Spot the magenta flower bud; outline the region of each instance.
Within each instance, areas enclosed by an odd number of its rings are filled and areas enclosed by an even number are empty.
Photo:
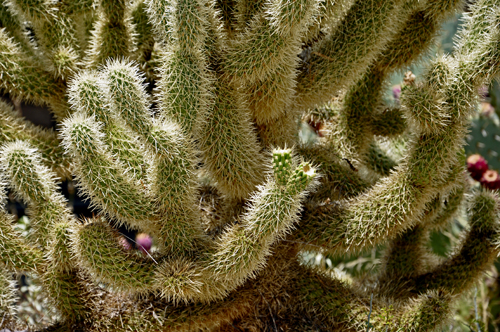
[[[397,85],[392,88],[393,98],[397,101],[399,101],[401,94],[401,87],[398,85]]]
[[[497,171],[493,170],[487,170],[482,176],[480,182],[483,187],[491,190],[495,190],[500,189],[500,177]]]
[[[136,238],[136,242],[137,248],[143,252],[145,254],[147,254],[150,250],[152,246],[152,239],[149,235],[144,233],[139,233],[141,234],[137,234]]]
[[[119,242],[126,251],[131,250],[132,248],[131,244],[127,241],[128,240],[121,236],[119,238]]]
[[[477,181],[480,181],[483,175],[488,169],[488,164],[486,160],[480,155],[479,154],[475,154],[470,156],[467,158],[467,168],[473,179]]]

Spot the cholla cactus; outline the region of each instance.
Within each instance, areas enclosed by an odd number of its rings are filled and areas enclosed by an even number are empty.
[[[433,331],[445,323],[457,297],[468,290],[499,254],[499,199],[496,193],[485,190],[468,194],[463,146],[478,88],[498,77],[500,68],[500,1],[476,0],[466,17],[453,54],[436,58],[421,78],[407,75],[398,106],[385,105],[382,96],[389,75],[416,61],[431,47],[443,20],[462,9],[462,0],[119,0],[6,0],[0,8],[0,87],[13,98],[49,107],[58,123],[58,133],[38,128],[21,118],[6,102],[0,101],[0,265],[0,327],[18,328],[14,275],[21,272],[38,275],[46,295],[59,317],[46,331],[262,331],[273,330],[310,331],[382,331]],[[383,243],[388,244],[380,272],[348,284],[331,274],[300,263],[301,252],[310,251],[333,255],[358,252]],[[469,227],[456,251],[445,262],[434,259],[426,246],[431,230],[445,227],[464,204],[469,206]],[[73,176],[94,210],[94,218],[82,220],[72,215],[56,183]],[[7,188],[25,203],[33,228],[28,237],[18,234],[4,205]],[[154,242],[153,250],[127,251],[115,226],[122,226],[147,234]],[[303,144],[297,139],[301,116],[322,122],[323,136],[314,144]],[[378,143],[382,135],[388,144],[404,142],[403,155],[395,160]]]

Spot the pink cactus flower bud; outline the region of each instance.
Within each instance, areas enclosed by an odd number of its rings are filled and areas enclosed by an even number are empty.
[[[500,176],[497,171],[493,170],[487,170],[482,176],[480,182],[483,187],[491,190],[495,190],[500,189]]]
[[[396,101],[399,101],[401,94],[401,87],[399,85],[395,85],[392,89],[393,97]]]
[[[136,239],[136,244],[138,249],[144,253],[142,254],[147,254],[150,250],[152,246],[152,239],[149,235],[144,233],[139,233],[141,234],[137,234]]]
[[[122,246],[124,250],[128,251],[132,249],[132,246],[131,245],[124,237],[120,236],[119,238],[119,242]]]
[[[488,164],[487,162],[481,155],[477,154],[472,154],[474,155],[470,155],[467,159],[467,168],[473,179],[477,181],[480,181],[483,175],[488,169]]]

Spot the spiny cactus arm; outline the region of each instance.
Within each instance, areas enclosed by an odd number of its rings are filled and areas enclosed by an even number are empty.
[[[242,0],[236,2],[236,14],[238,26],[237,25],[238,30],[243,31],[247,28],[252,19],[255,15],[261,11],[265,3],[265,0]]]
[[[121,295],[116,296],[115,303],[119,301],[123,306],[111,308],[112,314],[101,315],[94,321],[95,327],[107,328],[117,332],[138,331],[146,329],[168,332],[191,332],[193,328],[202,329],[218,329],[223,323],[231,324],[234,320],[239,319],[251,311],[253,305],[252,301],[256,298],[256,291],[251,288],[243,288],[224,299],[210,303],[191,303],[187,304],[181,303],[174,305],[169,301],[159,295],[152,294],[132,299]]]
[[[71,74],[78,69],[80,57],[76,35],[74,22],[68,14],[64,11],[64,7],[57,3],[45,0],[28,1],[24,0],[10,0],[5,3],[17,16],[20,21],[32,21],[38,44],[43,49],[45,57],[47,56],[52,66],[51,70],[54,71],[57,77],[64,78]]]
[[[376,109],[383,105],[382,99],[384,87],[388,77],[393,71],[402,68],[417,59],[428,50],[439,31],[439,28],[444,16],[454,12],[463,1],[455,0],[442,5],[442,1],[429,1],[423,9],[411,7],[403,12],[404,23],[398,25],[400,30],[391,39],[384,50],[377,58],[360,80],[350,88],[346,95],[343,108],[340,114],[338,126],[341,133],[340,138],[341,144],[349,146],[347,151],[355,151],[356,156],[348,156],[352,158],[367,159],[362,156],[372,153],[370,144],[373,139],[371,126],[376,114]],[[433,91],[427,88],[427,94]],[[416,100],[412,105],[418,104]],[[445,8],[435,8],[441,6]]]
[[[456,149],[456,142],[447,136],[448,142],[443,143],[443,137],[430,140],[422,138],[406,161],[399,165],[391,175],[378,181],[373,187],[356,197],[339,206],[326,206],[305,215],[303,224],[297,233],[301,242],[330,247],[332,251],[345,250],[342,248],[360,249],[369,243],[372,245],[395,235],[419,221],[426,205],[432,200],[441,183],[446,183],[450,178],[463,173],[462,168],[452,169],[454,175],[450,173],[444,178],[441,174],[449,171],[449,164],[437,156],[441,156],[443,149]],[[432,158],[432,162],[428,160],[419,165],[414,161],[410,164],[411,158],[418,156],[422,157],[427,153],[431,156],[436,156]],[[451,132],[456,140],[464,133],[459,130],[458,134]],[[424,165],[432,168],[431,170],[423,169]],[[453,155],[442,158],[454,159]],[[420,174],[425,174],[424,178],[420,178]],[[389,229],[384,228],[388,224]],[[330,236],[330,240],[324,241]],[[377,239],[378,235],[383,237]]]
[[[12,314],[15,310],[14,306],[17,299],[15,286],[15,282],[12,278],[11,272],[10,274],[6,269],[2,269],[0,273],[0,283],[1,287],[0,288],[1,292],[0,297],[0,314],[5,317],[5,315]]]
[[[42,165],[40,155],[27,143],[23,141],[17,141],[5,144],[2,149],[2,155],[0,162],[3,171],[7,176],[11,187],[18,196],[22,198],[24,202],[28,204],[27,213],[32,221],[33,227],[31,237],[37,245],[46,250],[54,246],[54,238],[53,229],[54,225],[62,222],[67,223],[71,221],[72,217],[65,204],[64,197],[57,192],[54,176],[46,166]],[[59,246],[60,252],[53,252],[67,257],[66,258],[55,261],[56,257],[52,257],[48,256],[51,262],[56,262],[57,268],[65,271],[70,269],[71,265],[67,251],[63,246]]]
[[[102,130],[105,135],[111,153],[118,158],[123,165],[124,169],[130,170],[135,179],[139,180],[145,177],[143,149],[141,149],[137,138],[125,129],[116,118],[112,116],[111,110],[103,95],[105,95],[105,91],[102,80],[97,72],[89,71],[84,71],[75,76],[69,85],[69,101],[73,110],[82,114],[86,114],[90,117],[94,116],[97,121],[102,124]]]
[[[282,65],[281,68],[262,79],[247,85],[243,87],[243,94],[248,100],[248,106],[257,125],[262,125],[273,124],[277,118],[284,116],[286,111],[289,107],[293,99],[295,84],[296,71],[293,60],[290,62]],[[293,131],[294,128],[288,130]]]
[[[125,171],[113,159],[103,139],[104,138],[99,125],[94,119],[80,114],[76,114],[63,122],[62,131],[63,143],[69,154],[74,158],[76,166],[75,171],[80,188],[90,197],[95,205],[105,213],[116,218],[119,223],[127,222],[130,226],[139,228],[146,232],[149,232],[148,225],[155,216],[157,212],[151,198],[130,179],[126,175]]]
[[[196,247],[195,243],[200,241],[204,236],[201,228],[200,217],[195,211],[195,176],[194,172],[195,164],[195,154],[187,140],[177,126],[166,121],[155,123],[152,119],[149,108],[146,92],[141,84],[142,78],[135,67],[122,62],[114,62],[108,64],[104,69],[103,74],[105,82],[107,100],[113,112],[122,118],[130,129],[134,131],[153,152],[155,158],[153,164],[154,170],[150,176],[151,190],[156,199],[161,212],[166,214],[161,227],[155,233],[159,236],[158,240],[170,248],[171,252],[182,252],[192,250]]]
[[[57,272],[65,273],[73,270],[75,265],[73,261],[73,254],[70,249],[71,247],[71,238],[73,231],[72,227],[76,225],[75,220],[70,219],[66,221],[58,220],[53,226],[51,233],[52,237],[48,251],[47,256],[51,258],[51,263],[55,265],[51,267]]]
[[[390,175],[391,171],[393,171],[397,165],[397,162],[387,155],[385,151],[382,150],[376,142],[372,142],[368,148],[367,153],[365,157],[366,163],[371,169],[377,173],[382,176],[386,176]]]
[[[149,17],[149,20],[153,28],[156,38],[154,39],[161,43],[166,45],[170,43],[172,39],[172,35],[170,31],[172,19],[171,18],[171,6],[168,6],[165,0],[145,0],[146,7],[146,11]]]
[[[352,6],[336,30],[313,47],[311,57],[303,67],[303,71],[297,77],[297,100],[302,108],[306,109],[325,102],[331,98],[332,92],[352,83],[358,81],[376,57],[385,47],[391,36],[395,33],[393,25],[404,1],[388,0],[371,0],[367,1],[356,1]],[[372,8],[380,9],[374,12]]]
[[[16,15],[17,15],[19,20],[25,19],[32,20],[37,20],[42,21],[46,19],[48,15],[52,14],[55,8],[51,2],[46,0],[25,1],[23,0],[11,0],[13,1],[8,1],[4,4]]]
[[[465,192],[464,187],[458,187],[453,190],[446,199],[445,206],[432,221],[431,227],[435,229],[439,229],[444,227],[449,224],[449,221],[454,217],[455,217],[460,208],[463,204],[465,196]]]
[[[372,67],[348,91],[344,101],[344,105],[339,114],[338,121],[335,125],[334,141],[340,146],[340,150],[344,151],[345,157],[352,159],[361,159],[367,152],[373,139],[370,128],[372,117],[380,98],[378,98],[382,93],[383,83],[385,76],[383,72],[376,70],[376,67]]]
[[[433,230],[446,226],[453,216],[454,217],[464,201],[465,193],[469,188],[468,181],[464,172],[464,167],[460,162],[458,167],[453,167],[442,186],[436,187],[436,193],[433,199],[426,204],[425,210],[419,222],[419,224],[426,229]]]
[[[374,113],[372,118],[371,127],[371,131],[373,135],[384,136],[391,138],[403,134],[407,127],[406,119],[403,117],[403,113],[399,107],[389,108],[383,110],[383,111]]]
[[[132,23],[129,3],[125,0],[99,0],[97,9],[98,17],[94,24],[87,54],[87,62],[89,67],[95,69],[109,58],[116,58],[126,56],[130,56],[136,47],[135,33]]]
[[[101,75],[102,79],[101,83],[105,94],[105,100],[100,103],[107,104],[115,117],[123,119],[127,126],[139,135],[141,135],[144,142],[148,142],[150,138],[153,127],[153,121],[148,99],[143,83],[144,78],[138,71],[137,67],[124,61],[109,61],[103,68]],[[167,153],[159,147],[157,153]]]
[[[466,55],[471,54],[478,47],[483,44],[484,40],[491,31],[493,29],[497,29],[496,24],[494,24],[495,16],[499,5],[498,1],[492,0],[481,0],[473,3],[470,7],[470,12],[464,16],[464,28],[457,33],[457,48],[461,54]]]
[[[474,110],[473,103],[478,87],[483,84],[488,84],[500,69],[498,44],[500,40],[500,31],[493,29],[483,39],[484,43],[465,53],[459,49],[454,60],[444,58],[434,63],[428,72],[424,86],[437,92],[433,98],[438,98],[434,104],[440,107],[430,111],[429,115],[434,118],[443,117],[449,119],[445,127],[439,126],[429,126],[425,117],[419,117],[417,112],[409,112],[408,115],[416,125],[419,130],[424,130],[420,136],[419,142],[427,141],[427,144],[417,144],[415,152],[409,160],[413,167],[420,170],[422,177],[419,182],[423,184],[433,180],[435,186],[443,185],[447,178],[447,171],[461,172],[456,166],[461,154],[462,139],[469,121],[468,117]],[[426,150],[430,151],[433,144],[437,146],[448,146],[443,153],[433,152],[435,168],[427,168],[429,160],[425,158],[419,160],[417,156],[426,156]],[[422,104],[418,107],[408,109],[418,111]],[[444,98],[444,103],[439,103],[439,97]],[[500,8],[496,8],[497,13]]]
[[[149,3],[149,8],[148,12],[154,23],[161,17],[158,17],[158,13],[153,11],[157,5],[167,7],[163,10],[169,13],[166,23],[167,25],[163,27],[158,27],[160,35],[159,41],[171,41],[179,47],[182,51],[189,52],[189,50],[199,50],[203,45],[206,37],[206,30],[208,10],[207,6],[213,6],[208,1],[204,0],[189,1],[183,0],[178,0],[170,3],[164,0],[150,0]]]
[[[169,151],[169,153],[162,155],[152,162],[152,166],[155,171],[150,175],[151,191],[155,196],[157,204],[163,215],[159,232],[161,239],[164,243],[165,249],[173,253],[190,252],[203,248],[206,244],[207,238],[203,231],[199,211],[197,210],[196,193],[197,185],[195,181],[195,159],[193,151],[177,125],[163,123],[156,125],[152,133],[152,137],[164,151]]]
[[[2,151],[1,166],[4,172],[8,176],[10,185],[19,196],[27,203],[29,207],[27,212],[33,223],[33,236],[37,244],[47,251],[46,258],[46,269],[41,275],[41,279],[46,287],[51,300],[65,319],[72,322],[83,318],[84,301],[81,296],[83,289],[77,282],[78,278],[75,273],[75,267],[71,259],[69,235],[72,226],[75,222],[71,214],[65,205],[64,197],[56,191],[56,186],[53,173],[47,168],[41,164],[40,156],[26,142],[16,141],[5,145]]]
[[[315,169],[307,163],[303,163],[295,168],[295,161],[290,157],[291,150],[274,150],[273,155],[273,168],[274,178],[269,178],[267,183],[252,199],[252,204],[240,225],[236,225],[224,233],[217,242],[214,257],[214,261],[211,265],[216,274],[229,281],[238,283],[257,272],[263,264],[265,258],[269,253],[269,248],[271,244],[289,232],[297,221],[301,206],[301,201],[305,196],[305,191],[315,177]]]
[[[401,234],[395,237],[390,243],[384,254],[382,261],[381,272],[378,278],[379,285],[384,288],[384,284],[390,283],[392,285],[387,287],[391,290],[392,295],[396,294],[400,297],[398,293],[408,287],[405,283],[407,279],[420,274],[425,267],[425,262],[428,252],[426,245],[429,234],[428,230],[419,223],[412,228],[405,231]]]
[[[59,3],[61,10],[69,15],[73,16],[80,15],[91,10],[93,5],[93,0],[64,0]]]
[[[415,278],[415,292],[421,292],[436,289],[443,289],[452,294],[457,294],[465,291],[470,288],[497,256],[500,251],[498,244],[499,234],[499,196],[487,190],[476,195],[473,199],[470,214],[470,227],[465,238],[456,253],[441,265],[437,267],[431,272],[421,275]]]
[[[78,322],[81,322],[88,317],[92,304],[89,300],[88,288],[86,290],[86,283],[76,271],[65,272],[61,272],[56,269],[57,263],[50,263],[47,270],[40,278],[45,292],[50,295],[48,299],[51,307],[55,308],[60,316],[61,324],[66,327]]]
[[[64,118],[67,114],[68,110],[66,106],[65,95],[65,88],[62,81],[53,77],[53,75],[45,71],[31,61],[28,57],[8,35],[4,29],[0,29],[0,63],[2,63],[0,70],[0,87],[11,94],[11,96],[40,105],[47,103],[58,119]]]
[[[298,112],[293,112],[291,105],[295,91],[298,61],[298,57],[302,35],[313,21],[318,11],[319,2],[314,0],[303,1],[274,1],[265,2],[262,8],[250,22],[250,26],[230,43],[223,69],[231,76],[244,83],[240,91],[248,102],[248,107],[257,125],[258,133],[265,146],[293,146],[298,138]]]
[[[367,330],[368,316],[370,316],[369,322],[371,327],[369,330],[394,332],[401,331],[419,331],[424,332],[433,331],[442,324],[450,313],[452,297],[445,292],[437,291],[430,291],[419,296],[416,300],[412,300],[392,306],[386,303],[380,302],[376,299],[370,300],[370,295],[363,297],[355,293],[342,282],[323,276],[318,276],[314,270],[310,272],[302,272],[297,278],[292,281],[294,285],[293,289],[298,291],[300,296],[298,305],[299,309],[323,323],[327,322],[339,330],[346,330],[363,331]]]
[[[94,1],[90,0],[72,1],[65,1],[62,5],[66,8],[62,9],[73,19],[75,25],[76,31],[76,37],[78,41],[80,54],[82,59],[86,58],[85,57],[85,53],[88,48],[91,35],[92,28],[94,23],[97,18],[97,14],[93,5]]]
[[[321,39],[330,32],[336,29],[337,25],[341,22],[349,9],[354,4],[355,0],[325,0],[320,3],[318,14],[313,23],[309,26],[302,39],[303,43],[307,45],[311,45]]]
[[[449,293],[439,290],[435,291],[430,291],[420,295],[417,299],[410,302],[409,308],[405,308],[404,314],[392,325],[388,331],[394,332],[401,331],[401,329],[411,331],[437,331],[446,323],[448,318],[451,316],[453,308],[452,304],[454,299]],[[388,324],[385,323],[379,324],[384,327]],[[382,312],[380,321],[384,320]]]
[[[218,14],[222,20],[224,29],[230,38],[231,38],[235,30],[237,21],[236,16],[237,5],[245,1],[227,0],[215,0],[215,9],[217,10]]]
[[[413,62],[427,52],[432,45],[441,27],[441,23],[448,17],[455,13],[462,8],[463,0],[440,1],[438,0],[428,0],[424,5],[411,13],[398,33],[388,44],[385,50],[377,60],[375,67],[388,73],[398,69],[401,69]]]
[[[205,170],[221,192],[231,198],[242,199],[247,197],[251,192],[255,190],[256,186],[264,181],[264,166],[266,162],[258,144],[256,135],[252,128],[250,117],[244,101],[240,100],[235,87],[221,76],[215,84],[214,94],[216,94],[214,106],[209,115],[201,131],[200,146],[203,153],[203,160],[205,164]]]
[[[453,218],[463,201],[464,191],[465,187],[462,179],[451,190],[447,195],[442,193],[436,196],[434,200],[427,204],[423,215],[418,224],[394,238],[390,243],[384,254],[382,261],[381,271],[377,277],[377,286],[375,292],[380,296],[386,296],[400,300],[413,297],[414,285],[413,280],[420,275],[425,273],[436,266],[436,260],[433,256],[428,247],[429,233],[433,228],[442,227],[449,224],[451,218]],[[443,201],[443,196],[447,198]]]
[[[111,228],[105,219],[99,217],[99,219],[87,221],[85,225],[78,226],[73,235],[73,251],[77,258],[78,264],[88,272],[96,282],[104,282],[117,291],[131,293],[144,293],[155,288],[153,282],[154,278],[155,266],[158,262],[154,261],[150,258],[144,258],[139,256],[132,252],[126,252],[124,247],[118,240],[118,235],[116,231]]]
[[[154,47],[153,28],[152,24],[149,22],[149,18],[146,12],[146,5],[144,0],[138,0],[131,9],[132,22],[135,28],[137,44],[137,49],[135,58],[137,58],[140,63],[144,63],[150,57]]]
[[[344,230],[331,233],[321,226],[313,227],[310,233],[320,230],[317,239],[332,237],[333,241],[330,246],[335,248],[340,243],[348,244],[351,248],[364,245],[383,234],[388,235],[386,227],[375,227],[382,219],[390,225],[392,231],[402,230],[415,222],[427,202],[431,197],[432,189],[440,186],[447,179],[446,175],[455,164],[468,121],[468,117],[472,109],[471,102],[478,86],[491,79],[499,69],[498,60],[498,43],[500,39],[500,31],[493,31],[486,36],[484,43],[468,54],[457,53],[456,64],[446,58],[439,60],[433,64],[428,74],[426,83],[444,96],[448,105],[442,109],[453,120],[444,128],[435,128],[437,132],[422,133],[411,149],[407,158],[392,175],[379,181],[373,188],[351,202],[342,215],[350,215],[348,219],[332,221],[332,230],[343,224]],[[426,128],[426,122],[418,123],[419,129]],[[321,213],[316,220],[326,217]],[[366,229],[363,225],[370,225],[370,230]],[[315,241],[310,238],[303,242]],[[384,203],[378,200],[383,197]],[[373,209],[373,205],[381,208]],[[370,215],[376,218],[371,219]]]
[[[393,71],[404,67],[417,59],[428,50],[437,34],[443,19],[460,9],[462,2],[461,0],[455,0],[443,2],[438,0],[430,0],[422,6],[420,5],[416,6],[414,11],[409,6],[408,16],[401,27],[400,31],[389,41],[385,49],[380,55],[371,68],[375,72],[367,74],[368,77],[373,76],[374,80],[378,81],[378,85],[384,81],[383,77]],[[372,91],[379,93],[380,87]],[[371,98],[366,99],[371,101]]]
[[[16,309],[16,302],[18,302],[18,298],[14,279],[13,281],[12,274],[7,270],[2,268],[0,271],[0,316],[2,316],[2,322],[1,326],[4,328],[9,328],[11,324],[16,325],[17,321],[15,317]]]
[[[132,65],[120,62],[111,62],[103,69],[102,78],[98,78],[96,73],[86,73],[77,78],[71,88],[72,103],[77,110],[93,115],[104,124],[103,128],[110,143],[112,151],[117,149],[117,154],[127,162],[129,158],[140,169],[143,162],[139,150],[136,154],[140,157],[135,159],[133,154],[129,156],[122,156],[128,151],[119,151],[123,144],[129,140],[123,138],[127,133],[120,134],[117,119],[121,118],[127,125],[153,153],[153,172],[149,176],[150,189],[158,199],[144,197],[143,189],[135,188],[135,193],[139,195],[134,227],[140,227],[158,240],[160,250],[177,251],[192,250],[203,237],[194,210],[193,155],[177,126],[152,121],[146,94],[141,84],[142,79]],[[165,214],[161,224],[139,220],[140,202],[148,200],[149,212],[149,219],[156,214],[158,208]],[[120,144],[113,144],[113,136],[120,138],[117,133],[122,136]],[[110,172],[106,181],[116,181]],[[103,194],[102,196],[110,205],[114,202]],[[96,183],[103,180],[96,177]],[[101,93],[108,97],[102,99]],[[125,190],[121,193],[126,194],[129,190]],[[85,177],[89,177],[93,174],[89,173]],[[95,180],[88,178],[87,182]],[[130,182],[127,186],[134,186]]]
[[[417,168],[406,162],[399,165],[391,175],[378,181],[373,187],[356,197],[339,206],[335,205],[321,207],[315,211],[314,209],[306,214],[301,227],[296,234],[301,242],[328,247],[335,252],[341,252],[347,248],[355,250],[369,244],[372,245],[395,235],[418,221],[428,202],[433,198],[435,191],[432,177],[436,177],[436,186],[439,179],[443,179],[438,168],[446,169],[447,164],[443,165],[444,161],[434,157],[432,163],[428,159],[425,165],[431,167],[432,171],[422,170],[423,164]],[[413,151],[422,158],[424,151],[430,155],[440,156],[443,148],[452,149],[446,145],[439,147],[440,140],[427,140],[421,139],[417,145],[422,147]],[[419,177],[424,171],[427,178],[423,179]],[[452,139],[451,144],[457,144]],[[377,239],[378,235],[383,237]],[[387,230],[385,225],[389,225]]]
[[[301,35],[312,21],[318,9],[319,1],[315,0],[302,0],[298,1],[280,0],[272,0],[264,3],[263,9],[251,20],[249,27],[232,42],[223,66],[225,72],[235,79],[250,83],[265,79],[270,74],[285,63],[291,60],[297,62],[297,56],[300,50]]]
[[[341,198],[348,198],[356,196],[370,187],[370,183],[361,177],[358,171],[352,168],[348,160],[343,160],[338,156],[334,155],[328,145],[316,145],[312,147],[308,146],[299,147],[298,151],[301,156],[315,164],[321,165],[321,170],[322,176],[319,180],[320,184],[315,192],[311,193],[311,198],[316,201],[323,201],[329,198],[332,200],[337,200]]]
[[[475,89],[481,84],[487,84],[492,79],[492,75],[498,74],[499,67],[498,60],[498,44],[500,37],[500,33],[498,27],[498,20],[500,9],[500,4],[494,0],[484,0],[476,2],[471,8],[473,13],[465,17],[464,28],[459,31],[457,46],[457,56],[460,61],[463,68],[458,69],[463,78],[472,79],[472,84]],[[469,66],[477,65],[480,75],[474,75]],[[460,103],[454,102],[453,107],[459,107]],[[459,86],[464,83],[458,82],[455,86]],[[464,95],[471,93],[465,90]],[[467,102],[468,98],[463,101]]]
[[[206,264],[203,259],[191,257],[183,259],[180,254],[163,256],[155,254],[143,257],[133,252],[126,252],[122,245],[118,240],[118,235],[103,218],[94,220],[78,228],[75,233],[73,249],[82,268],[86,270],[95,281],[107,283],[113,290],[124,293],[143,294],[153,291],[159,291],[163,297],[176,303],[208,302],[216,299],[221,300],[228,292],[229,284],[217,283],[212,273],[206,271]]]
[[[274,121],[258,126],[257,131],[258,136],[263,145],[268,149],[277,146],[294,146],[299,144],[300,114],[296,109],[290,107],[278,117]],[[267,106],[271,106],[275,102],[279,102],[276,100]],[[293,97],[292,99],[292,105],[293,103]]]
[[[262,79],[251,82],[241,88],[242,97],[246,99],[253,119],[257,125],[257,132],[262,143],[265,147],[282,146],[293,146],[297,144],[298,138],[299,120],[300,112],[292,107],[295,91],[297,71],[296,72],[297,58],[295,54],[289,61],[284,62],[279,68]]]
[[[70,178],[69,165],[69,160],[64,155],[64,151],[59,145],[59,141],[56,134],[52,130],[48,130],[35,126],[30,122],[19,116],[12,106],[3,101],[0,101],[0,117],[2,121],[0,124],[0,144],[11,141],[18,140],[26,140],[36,147],[42,156],[43,163],[54,171],[59,178],[66,179]]]
[[[206,0],[190,1],[185,0],[172,2],[161,0],[149,1],[148,12],[154,23],[165,19],[168,26],[168,31],[162,31],[160,38],[168,41],[168,47],[162,55],[160,71],[161,77],[156,92],[160,112],[165,117],[179,124],[186,134],[194,134],[194,138],[198,138],[201,125],[204,121],[213,101],[210,91],[214,78],[208,69],[208,64],[204,46],[208,36],[207,33],[208,17],[213,9]],[[167,18],[161,18],[162,12],[156,11],[156,7],[162,2],[166,2],[162,5],[169,14]]]
[[[41,275],[42,285],[50,296],[50,300],[59,313],[64,319],[66,324],[70,324],[75,322],[84,320],[90,312],[92,304],[88,302],[88,291],[86,283],[73,260],[73,254],[70,250],[71,246],[71,235],[76,225],[74,220],[69,219],[68,221],[62,221],[54,224],[52,229],[50,246],[47,255],[48,260],[46,272]]]
[[[367,246],[371,246],[394,236],[399,232],[415,223],[424,206],[426,197],[425,192],[421,188],[409,186],[406,171],[399,166],[399,170],[388,177],[381,179],[370,189],[347,202],[340,205],[333,204],[311,210],[303,219],[302,226],[295,234],[298,240],[306,245],[321,246],[332,252],[343,252],[347,249],[355,251]]]
[[[223,53],[227,50],[227,43],[232,37],[231,33],[224,29],[224,20],[220,11],[217,6],[217,1],[214,2],[209,2],[207,20],[207,24],[205,28],[207,36],[205,40],[205,44],[203,47],[208,63],[208,68],[215,73],[221,74],[219,65],[222,61],[223,57]]]
[[[0,257],[0,263],[9,270],[23,272],[41,272],[44,268],[43,255],[41,251],[29,246],[23,238],[12,229],[13,218],[4,211],[2,206],[2,211],[0,211],[0,248],[1,252]]]
[[[28,245],[21,235],[14,231],[13,226],[14,218],[5,211],[5,200],[6,200],[3,183],[0,181],[0,262],[7,270],[14,271],[41,272],[44,268],[43,255],[41,251],[33,247]]]
[[[155,41],[153,29],[153,26],[146,11],[147,7],[144,0],[138,0],[134,5],[131,11],[132,23],[135,28],[137,44],[137,49],[134,53],[133,58],[137,60],[142,72],[144,72],[149,81],[158,80],[158,69],[160,66],[158,62],[159,58],[158,51],[158,45]]]
[[[2,146],[2,151],[0,161],[0,165],[3,171],[6,175],[10,185],[17,195],[26,203],[42,204],[51,199],[51,195],[57,190],[54,178],[54,174],[50,172],[48,168],[42,164],[40,158],[35,149],[26,142],[22,141],[13,141]]]
[[[410,126],[425,134],[439,133],[441,131],[450,123],[450,116],[443,107],[445,102],[443,94],[433,89],[433,85],[422,84],[418,86],[411,84],[404,87],[401,99],[402,108],[408,116],[407,117],[407,121]],[[447,73],[443,73],[443,76],[447,76]]]
[[[37,244],[46,249],[49,248],[52,240],[52,231],[54,224],[62,221],[67,222],[72,219],[71,215],[66,206],[64,197],[58,192],[54,174],[47,167],[43,165],[40,156],[34,148],[25,141],[15,141],[4,144],[1,150],[0,166],[7,178],[10,186],[14,191],[28,206],[28,212],[33,223],[33,236]]]
[[[24,52],[31,55],[34,54],[33,46],[30,42],[25,33],[25,27],[9,9],[6,5],[0,7],[0,28],[5,28],[5,30],[21,48]]]
[[[283,158],[275,163],[275,178],[270,180],[254,197],[252,206],[244,217],[241,224],[231,226],[210,251],[205,248],[206,253],[202,257],[194,258],[177,258],[170,255],[149,259],[140,259],[132,253],[127,253],[119,243],[110,227],[103,222],[94,222],[81,227],[75,235],[74,249],[83,267],[99,280],[107,283],[121,291],[132,292],[151,290],[160,290],[163,296],[176,302],[209,301],[222,298],[249,277],[255,274],[263,265],[271,244],[288,232],[298,218],[300,207],[300,201],[305,195],[304,191],[310,184],[314,177],[314,169],[307,164],[302,164],[295,169],[288,167],[291,161],[290,150],[275,152],[275,159]]]

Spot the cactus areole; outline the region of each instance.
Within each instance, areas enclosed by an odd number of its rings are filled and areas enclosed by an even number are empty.
[[[467,292],[499,254],[499,197],[487,188],[474,192],[468,186],[463,144],[478,99],[477,91],[500,75],[500,1],[478,0],[469,5],[452,55],[435,56],[422,75],[408,74],[395,103],[387,106],[383,98],[391,73],[404,71],[430,50],[444,20],[463,10],[462,0],[5,0],[0,6],[0,88],[11,100],[40,105],[51,110],[57,130],[41,129],[26,120],[3,98],[0,103],[0,328],[49,331],[365,331],[368,323],[372,331],[435,331],[447,322],[459,295]],[[346,282],[331,272],[303,263],[304,252],[335,256],[358,253],[382,244],[387,245],[380,269],[360,281]],[[32,275],[38,281],[55,320],[25,327],[17,312],[16,274]],[[426,243],[432,230],[447,226],[463,205],[467,205],[469,225],[458,248],[444,262],[431,260]],[[73,214],[57,183],[73,178],[78,190],[91,204],[94,216],[88,220]],[[13,229],[14,219],[5,206],[8,190],[26,205],[32,227],[27,237]],[[490,189],[498,188],[498,173],[486,172],[487,164],[477,158],[467,162],[474,177]],[[321,136],[307,144],[299,139],[299,121],[321,124]],[[117,230],[120,226],[139,233],[135,250]]]

